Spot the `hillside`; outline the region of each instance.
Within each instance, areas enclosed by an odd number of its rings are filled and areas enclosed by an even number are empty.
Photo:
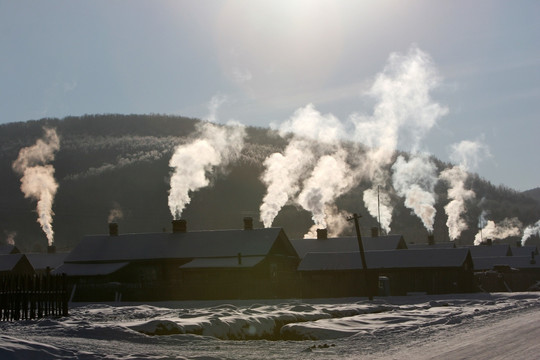
[[[36,219],[35,202],[25,198],[20,190],[20,177],[12,169],[12,163],[17,157],[21,148],[33,145],[43,135],[43,126],[55,128],[60,138],[60,148],[53,163],[58,189],[53,205],[54,217],[55,244],[59,250],[69,250],[86,234],[103,233],[107,231],[108,217],[113,209],[120,209],[123,215],[116,219],[121,232],[145,232],[170,231],[172,217],[168,206],[169,183],[171,174],[169,162],[176,146],[190,141],[198,119],[157,115],[89,115],[59,119],[45,119],[23,123],[13,123],[0,126],[0,242],[12,237],[20,248],[27,251],[45,251],[47,241]],[[240,228],[243,216],[253,216],[256,226],[263,226],[258,220],[259,207],[266,191],[265,185],[260,181],[264,159],[274,152],[281,152],[287,144],[286,140],[263,128],[247,128],[247,139],[239,160],[211,175],[211,185],[192,194],[191,203],[187,205],[182,215],[188,222],[188,229],[207,229]],[[540,204],[531,197],[508,188],[495,186],[471,173],[466,184],[476,192],[476,200],[470,202],[465,218],[469,226],[458,241],[470,245],[477,231],[478,219],[483,210],[487,212],[490,220],[500,221],[507,217],[517,217],[525,226],[540,220]],[[398,198],[394,197],[395,204],[391,232],[403,234],[408,242],[425,242],[427,232],[420,221]],[[291,238],[300,237],[312,226],[311,213],[288,204],[278,214],[272,226],[282,226]],[[362,202],[363,191],[372,185],[362,181],[335,202],[340,209],[361,214],[361,231],[366,235],[378,222],[368,214]],[[436,186],[437,197],[434,233],[437,241],[449,241],[444,207],[448,201],[446,184],[440,181]],[[450,165],[434,159],[437,169],[442,170]],[[345,234],[354,234],[350,227]]]

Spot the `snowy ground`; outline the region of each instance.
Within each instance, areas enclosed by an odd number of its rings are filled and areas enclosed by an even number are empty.
[[[0,323],[0,359],[269,359],[441,359],[527,359],[538,358],[540,351],[540,293],[500,293],[435,296],[418,296],[379,298],[370,302],[365,299],[337,299],[294,301],[177,302],[145,304],[73,304],[68,318]]]

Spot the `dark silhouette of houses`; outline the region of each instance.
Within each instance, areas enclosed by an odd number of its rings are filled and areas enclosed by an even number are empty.
[[[20,253],[19,249],[14,245],[10,244],[1,244],[0,247],[0,255],[16,254]]]
[[[318,238],[296,239],[290,240],[300,258],[304,258],[307,253],[320,252],[320,253],[337,252],[352,252],[359,251],[359,249],[357,237],[345,237],[327,238],[325,231],[318,233]],[[407,249],[407,244],[401,235],[385,235],[387,236],[366,237],[362,237],[363,246],[365,251],[392,250]]]
[[[296,268],[300,259],[283,230],[279,228],[253,229],[251,219],[245,219],[244,230],[188,231],[184,220],[173,222],[173,233],[119,234],[117,227],[111,226],[109,234],[86,236],[66,258],[63,265],[56,269],[54,273],[65,273],[75,287],[73,300],[157,300],[180,299],[221,299],[291,297],[300,295],[296,283]]]
[[[440,249],[367,251],[365,252],[368,274],[371,283],[375,278],[383,277],[389,280],[389,295],[405,295],[412,292],[419,292],[431,294],[470,292],[474,291],[473,280],[473,263],[469,250],[464,248],[454,249]],[[342,253],[334,252],[319,253],[315,252],[306,254],[298,267],[302,280],[302,290],[305,297],[367,296],[367,290],[359,251]]]
[[[37,274],[44,274],[48,273],[57,268],[63,264],[65,259],[69,253],[61,252],[56,252],[52,253],[29,253],[25,254],[34,269]]]
[[[34,275],[34,270],[32,266],[25,255],[20,253],[14,254],[0,255],[0,275],[16,274],[23,275]]]

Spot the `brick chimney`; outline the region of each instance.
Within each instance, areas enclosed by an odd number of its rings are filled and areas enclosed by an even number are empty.
[[[253,218],[251,217],[244,217],[243,220],[244,226],[244,230],[253,230]]]
[[[47,247],[47,253],[50,254],[55,254],[56,252],[56,247],[55,245],[51,245]]]
[[[327,239],[328,237],[327,229],[326,228],[324,229],[317,229],[317,239]]]
[[[376,237],[378,237],[379,233],[379,229],[376,227],[372,227],[371,230],[371,236],[375,238]]]
[[[433,246],[431,245],[435,245],[435,239],[433,234],[431,233],[429,234],[428,235],[428,245]]]
[[[118,224],[116,223],[109,223],[109,235],[112,236],[118,236]]]
[[[187,232],[187,223],[185,219],[180,219],[178,220],[173,220],[172,223],[172,232],[175,233],[183,233]]]

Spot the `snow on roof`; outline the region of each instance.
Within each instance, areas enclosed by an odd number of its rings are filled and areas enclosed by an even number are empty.
[[[495,245],[489,245],[467,246],[463,246],[469,249],[471,253],[472,258],[475,259],[481,257],[486,257],[507,256],[511,256],[512,254],[509,244],[499,244]]]
[[[513,246],[511,247],[511,251],[513,256],[531,256],[531,252],[537,255],[539,254],[537,246],[533,245],[529,246]]]
[[[190,262],[179,267],[182,269],[189,269],[212,268],[249,268],[254,266],[261,262],[264,258],[264,256],[260,256],[246,257],[242,256],[241,260],[241,264],[238,263],[238,256],[234,257],[220,258],[201,258],[195,259]]]
[[[497,265],[507,265],[512,268],[519,269],[540,269],[540,258],[538,262],[535,259],[535,263],[531,264],[531,256],[497,256],[499,257],[494,257],[474,258],[474,270],[478,271],[491,270]]]
[[[0,255],[0,272],[8,271],[12,271],[19,262],[26,255],[19,253],[17,254],[8,254]]]
[[[461,267],[466,260],[469,253],[468,249],[463,248],[451,249],[432,249],[400,250],[374,251],[369,251],[365,253],[367,266],[368,269],[389,269],[412,268],[424,268]],[[345,253],[308,253],[298,266],[298,271],[348,270],[358,270],[363,268],[359,252],[347,252]]]
[[[5,244],[1,244],[0,247],[0,255],[3,255],[21,253],[15,245]]]
[[[26,255],[31,264],[35,270],[43,270],[47,268],[54,269],[58,267],[63,264],[65,259],[69,253],[28,253]]]
[[[51,272],[53,274],[65,274],[68,276],[87,276],[108,275],[113,273],[117,271],[126,266],[129,262],[121,262],[117,263],[90,264],[64,264],[60,266]]]
[[[323,239],[299,239],[291,240],[291,242],[299,256],[301,258],[305,257],[307,253],[314,252],[322,252],[326,253],[331,252],[352,252],[359,251],[357,238],[355,237],[342,237]],[[406,249],[407,246],[401,235],[395,234],[397,235],[390,235],[374,237],[362,237],[363,246],[365,251],[387,250]]]
[[[183,233],[157,233],[135,234],[122,234],[117,236],[101,235],[85,236],[72,252],[66,257],[65,262],[113,262],[152,259],[180,259],[206,257],[236,257],[239,252],[244,256],[267,255],[273,245],[280,235],[286,236],[281,228],[268,228],[264,229],[242,230],[190,231]]]

